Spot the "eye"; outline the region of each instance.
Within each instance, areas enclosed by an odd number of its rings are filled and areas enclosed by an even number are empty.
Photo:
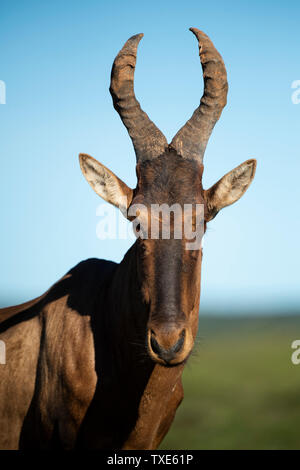
[[[140,253],[143,258],[148,256],[150,253],[148,245],[146,243],[142,242],[140,245]]]
[[[134,223],[134,232],[136,237],[139,238],[143,238],[143,228],[140,222],[136,221]]]

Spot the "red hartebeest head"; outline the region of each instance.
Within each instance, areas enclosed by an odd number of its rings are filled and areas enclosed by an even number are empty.
[[[135,189],[131,189],[108,169],[88,155],[80,154],[81,168],[86,179],[99,196],[126,212],[129,219],[132,207],[139,207],[138,217],[134,222],[141,235],[136,242],[138,280],[144,302],[148,309],[148,322],[145,337],[148,353],[154,361],[167,366],[177,365],[185,361],[191,352],[197,330],[202,252],[201,245],[187,249],[188,238],[183,229],[181,237],[175,236],[176,229],[184,226],[187,216],[184,207],[190,205],[189,221],[194,229],[200,220],[205,231],[206,225],[222,208],[235,202],[244,194],[255,176],[256,160],[248,160],[229,172],[207,191],[202,188],[203,157],[210,135],[226,103],[228,87],[225,66],[221,57],[208,37],[197,29],[191,28],[198,41],[204,80],[204,92],[199,106],[188,121],[168,144],[165,137],[143,111],[135,97],[133,84],[138,44],[143,35],[139,34],[129,39],[116,57],[112,69],[110,90],[114,105],[128,131],[133,143],[137,160],[137,185]],[[159,210],[153,215],[152,208],[164,204],[171,209],[169,216],[170,236],[162,236],[164,221]],[[158,232],[153,237],[152,224],[158,222]],[[202,218],[197,219],[197,207],[203,207]],[[174,205],[183,210],[175,214]]]

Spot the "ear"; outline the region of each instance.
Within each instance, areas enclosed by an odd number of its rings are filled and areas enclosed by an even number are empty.
[[[119,208],[124,213],[131,203],[133,195],[133,190],[130,188],[113,173],[107,168],[92,157],[86,154],[80,154],[79,156],[80,166],[83,174],[90,185],[98,195],[108,202]]]
[[[244,194],[250,185],[254,177],[257,163],[255,159],[251,159],[246,161],[228,173],[209,189],[203,192],[207,208],[206,220],[207,222],[213,219],[221,209],[234,203]]]

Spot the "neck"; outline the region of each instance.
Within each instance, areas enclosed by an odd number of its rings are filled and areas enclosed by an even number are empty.
[[[137,274],[137,248],[135,243],[128,251],[121,262],[116,269],[111,282],[109,286],[107,296],[108,303],[111,307],[107,319],[107,325],[109,329],[109,333],[114,340],[111,342],[116,345],[115,352],[115,357],[122,368],[127,368],[129,364],[135,367],[139,364],[152,364],[152,361],[148,357],[146,349],[146,330],[148,319],[148,313],[149,307],[143,300],[140,285]]]
[[[104,315],[98,317],[94,330],[96,336],[94,345],[99,345],[95,351],[95,369],[99,379],[97,385],[94,399],[90,409],[88,422],[94,423],[98,433],[104,440],[107,448],[111,448],[110,435],[114,436],[114,446],[117,442],[120,447],[128,444],[128,448],[135,448],[136,443],[142,435],[146,441],[143,448],[155,448],[153,434],[158,424],[166,412],[165,408],[173,396],[175,388],[180,392],[180,377],[184,365],[168,369],[152,362],[146,350],[146,330],[148,319],[148,305],[143,302],[137,274],[137,252],[135,243],[126,254],[123,260],[116,268],[108,283],[105,296],[100,299],[101,305],[106,307]],[[102,412],[101,427],[97,418]],[[145,422],[149,427],[145,432]],[[110,397],[109,403],[106,396]],[[89,445],[94,444],[89,441]]]

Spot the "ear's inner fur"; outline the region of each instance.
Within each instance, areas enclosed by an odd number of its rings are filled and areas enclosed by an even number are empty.
[[[120,209],[123,214],[126,211],[132,200],[133,194],[133,190],[129,187],[112,172],[106,167],[90,156],[85,154],[80,154],[79,158],[81,169],[86,179],[95,192],[106,201],[112,204]]]
[[[207,222],[213,219],[221,209],[234,203],[244,194],[249,187],[255,175],[256,165],[256,160],[252,159],[246,161],[225,175],[209,189],[203,192],[207,208]]]

